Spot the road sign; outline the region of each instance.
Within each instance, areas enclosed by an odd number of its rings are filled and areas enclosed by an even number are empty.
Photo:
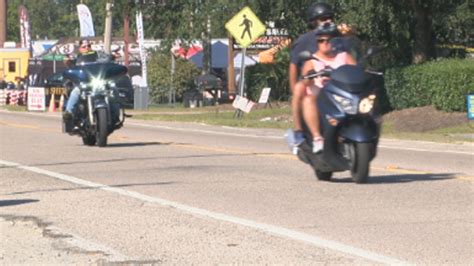
[[[249,45],[265,32],[266,28],[265,26],[254,13],[249,7],[245,7],[240,11],[231,19],[225,24],[225,27],[242,47],[245,48]]]
[[[259,103],[265,103],[265,105],[268,101],[271,90],[271,88],[267,87],[265,88],[263,88],[259,99],[258,102]]]

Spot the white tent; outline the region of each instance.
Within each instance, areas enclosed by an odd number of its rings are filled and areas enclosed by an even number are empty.
[[[246,55],[244,59],[244,62],[245,66],[249,66],[254,65],[258,62],[258,56],[248,56]],[[242,53],[237,53],[234,57],[234,68],[239,68],[240,70],[242,59]]]

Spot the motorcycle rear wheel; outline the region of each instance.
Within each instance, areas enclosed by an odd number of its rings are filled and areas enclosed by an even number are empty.
[[[360,184],[367,183],[368,179],[370,165],[371,153],[371,143],[353,143],[354,152],[352,154],[352,167],[351,172],[352,180],[356,183]]]
[[[99,108],[101,109],[97,109],[97,118],[96,127],[97,125],[96,134],[97,144],[99,147],[103,147],[107,146],[108,129],[107,120],[107,110],[104,108]]]

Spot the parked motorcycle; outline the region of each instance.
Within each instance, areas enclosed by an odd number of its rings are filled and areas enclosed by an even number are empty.
[[[369,174],[370,163],[376,155],[381,125],[381,115],[379,111],[377,97],[377,87],[373,76],[382,74],[364,70],[363,66],[359,65],[344,65],[336,69],[325,69],[316,73],[310,73],[302,78],[311,79],[321,76],[327,76],[331,78],[317,96],[317,103],[320,114],[320,128],[324,141],[324,147],[321,153],[312,153],[312,136],[304,121],[302,121],[305,140],[298,148],[297,155],[300,160],[310,165],[314,170],[318,180],[328,181],[332,178],[333,172],[349,170],[353,181],[357,183],[367,183]],[[319,60],[307,52],[300,53],[300,60]],[[344,43],[348,44],[347,40],[339,40],[335,37],[333,47],[339,47]],[[369,49],[364,59],[374,54],[375,49]],[[347,47],[344,49],[349,50],[355,47]]]
[[[63,121],[63,131],[71,135],[79,135],[82,139],[84,144],[90,146],[97,145],[101,147],[107,146],[107,138],[113,131],[122,127],[126,116],[123,106],[120,102],[118,89],[115,82],[127,78],[127,67],[114,63],[109,59],[92,62],[88,62],[84,60],[73,67],[66,70],[63,75],[65,81],[64,86],[69,93],[76,88],[80,88],[80,99],[75,109],[72,120],[67,122]]]

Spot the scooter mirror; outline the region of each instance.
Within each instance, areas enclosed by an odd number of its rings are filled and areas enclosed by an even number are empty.
[[[298,60],[301,62],[309,60],[314,59],[314,58],[310,52],[308,51],[302,51],[302,52],[298,54]]]

